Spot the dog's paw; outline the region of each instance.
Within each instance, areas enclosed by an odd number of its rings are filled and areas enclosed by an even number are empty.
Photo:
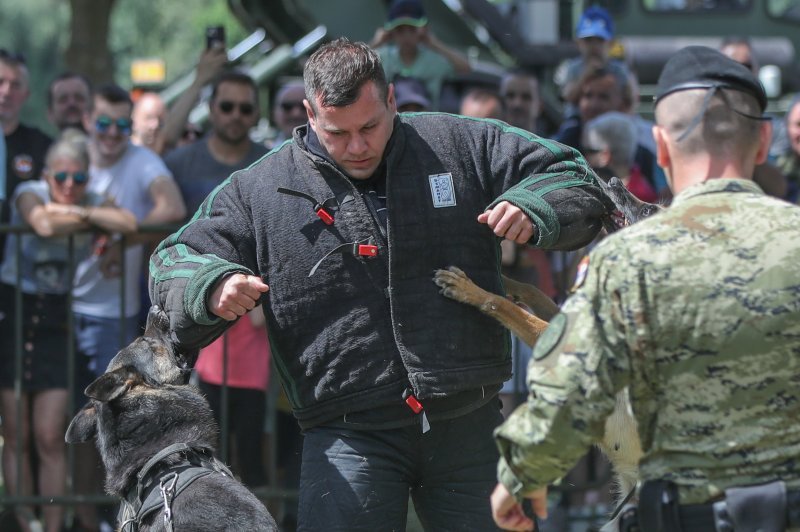
[[[447,270],[440,269],[435,271],[434,278],[434,282],[441,288],[440,293],[451,299],[464,303],[473,305],[477,305],[481,303],[479,294],[482,290],[473,283],[462,270],[454,266],[450,266]]]

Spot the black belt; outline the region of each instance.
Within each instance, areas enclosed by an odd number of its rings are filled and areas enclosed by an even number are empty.
[[[679,504],[672,506],[672,511],[668,508],[670,501],[677,502],[677,489],[674,484],[663,481],[647,482],[640,493],[639,507],[623,510],[620,519],[619,530],[623,532],[650,532],[651,529],[666,532],[739,532],[730,525],[733,521],[728,514],[731,502],[730,495],[726,490],[726,498],[717,502],[683,505]],[[784,504],[773,506],[765,505],[771,510],[764,514],[763,508],[761,513],[765,520],[771,522],[769,530],[778,529],[782,526],[793,529],[800,528],[800,491],[785,490],[785,519],[781,519],[779,508]],[[663,500],[666,506],[652,505],[653,499]],[[746,505],[760,500],[751,501],[744,506],[739,505],[734,501],[734,507],[743,508],[754,508]],[[659,485],[657,489],[647,490],[648,484]],[[763,486],[776,486],[780,482],[775,482]],[[745,528],[750,528],[752,521],[745,524]],[[759,485],[749,488],[758,489]],[[770,519],[770,515],[779,519]],[[763,523],[758,517],[757,523]],[[752,510],[745,513],[753,514]]]
[[[680,505],[678,510],[683,532],[704,531],[712,531],[716,530],[715,517],[713,503],[704,503],[706,504],[686,505]],[[800,528],[800,491],[787,491],[786,495],[787,501],[787,528]]]

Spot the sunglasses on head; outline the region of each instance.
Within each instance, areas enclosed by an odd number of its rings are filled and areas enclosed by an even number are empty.
[[[229,114],[232,113],[235,107],[238,107],[240,114],[244,116],[248,116],[252,114],[255,110],[255,106],[253,104],[245,102],[241,103],[237,103],[228,101],[221,101],[218,105],[219,109],[225,114]]]
[[[95,128],[100,133],[105,133],[110,129],[112,125],[116,125],[119,132],[124,135],[128,135],[131,133],[132,121],[128,118],[121,118],[114,120],[107,116],[99,116],[95,122]]]
[[[74,184],[79,185],[85,184],[88,180],[88,175],[84,172],[66,172],[62,171],[53,174],[54,180],[60,184],[66,182],[67,179],[71,177]]]
[[[297,108],[303,110],[304,106],[302,102],[283,102],[279,104],[281,108],[284,112],[288,112],[295,108]]]
[[[12,63],[26,65],[26,60],[24,55],[20,53],[15,52],[11,52],[5,49],[0,48],[0,59],[8,61]]]

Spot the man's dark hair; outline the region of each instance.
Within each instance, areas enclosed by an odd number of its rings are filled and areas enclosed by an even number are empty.
[[[343,107],[354,103],[358,98],[362,87],[369,82],[373,82],[378,89],[380,98],[385,102],[388,94],[388,83],[378,54],[364,42],[353,42],[345,38],[340,38],[324,45],[313,54],[306,63],[304,69],[304,78],[306,97],[316,111],[317,102],[316,98],[319,97],[323,106]]]
[[[103,100],[111,104],[127,103],[132,109],[133,103],[129,93],[124,89],[118,85],[113,83],[107,83],[97,88],[94,94],[94,96]]]
[[[611,69],[604,65],[589,64],[584,70],[574,87],[566,97],[569,102],[578,105],[584,88],[589,82],[609,76],[614,78],[616,87],[620,94],[622,99],[623,107],[629,107],[632,100],[631,89],[627,75]]]
[[[14,68],[21,66],[26,67],[27,65],[26,58],[22,53],[14,52],[7,50],[3,48],[0,48],[0,62]]]
[[[71,79],[78,79],[84,83],[88,90],[90,101],[92,94],[92,85],[89,79],[82,74],[71,71],[64,71],[54,78],[50,83],[48,87],[47,100],[48,108],[51,108],[53,103],[53,89],[56,84],[61,81]]]
[[[252,90],[254,97],[254,103],[258,106],[258,88],[256,83],[252,77],[247,74],[240,71],[232,70],[225,71],[215,78],[212,84],[212,89],[210,99],[211,103],[215,101],[218,91],[220,85],[224,83],[234,83],[249,86]]]

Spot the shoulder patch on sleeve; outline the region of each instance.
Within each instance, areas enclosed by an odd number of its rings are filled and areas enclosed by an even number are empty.
[[[533,354],[534,360],[540,360],[548,356],[559,343],[563,336],[567,325],[568,319],[566,314],[559,313],[551,320],[547,328],[537,342]]]
[[[589,256],[588,254],[582,258],[577,268],[575,282],[569,292],[574,292],[581,287],[584,283],[588,272],[589,266]]]

